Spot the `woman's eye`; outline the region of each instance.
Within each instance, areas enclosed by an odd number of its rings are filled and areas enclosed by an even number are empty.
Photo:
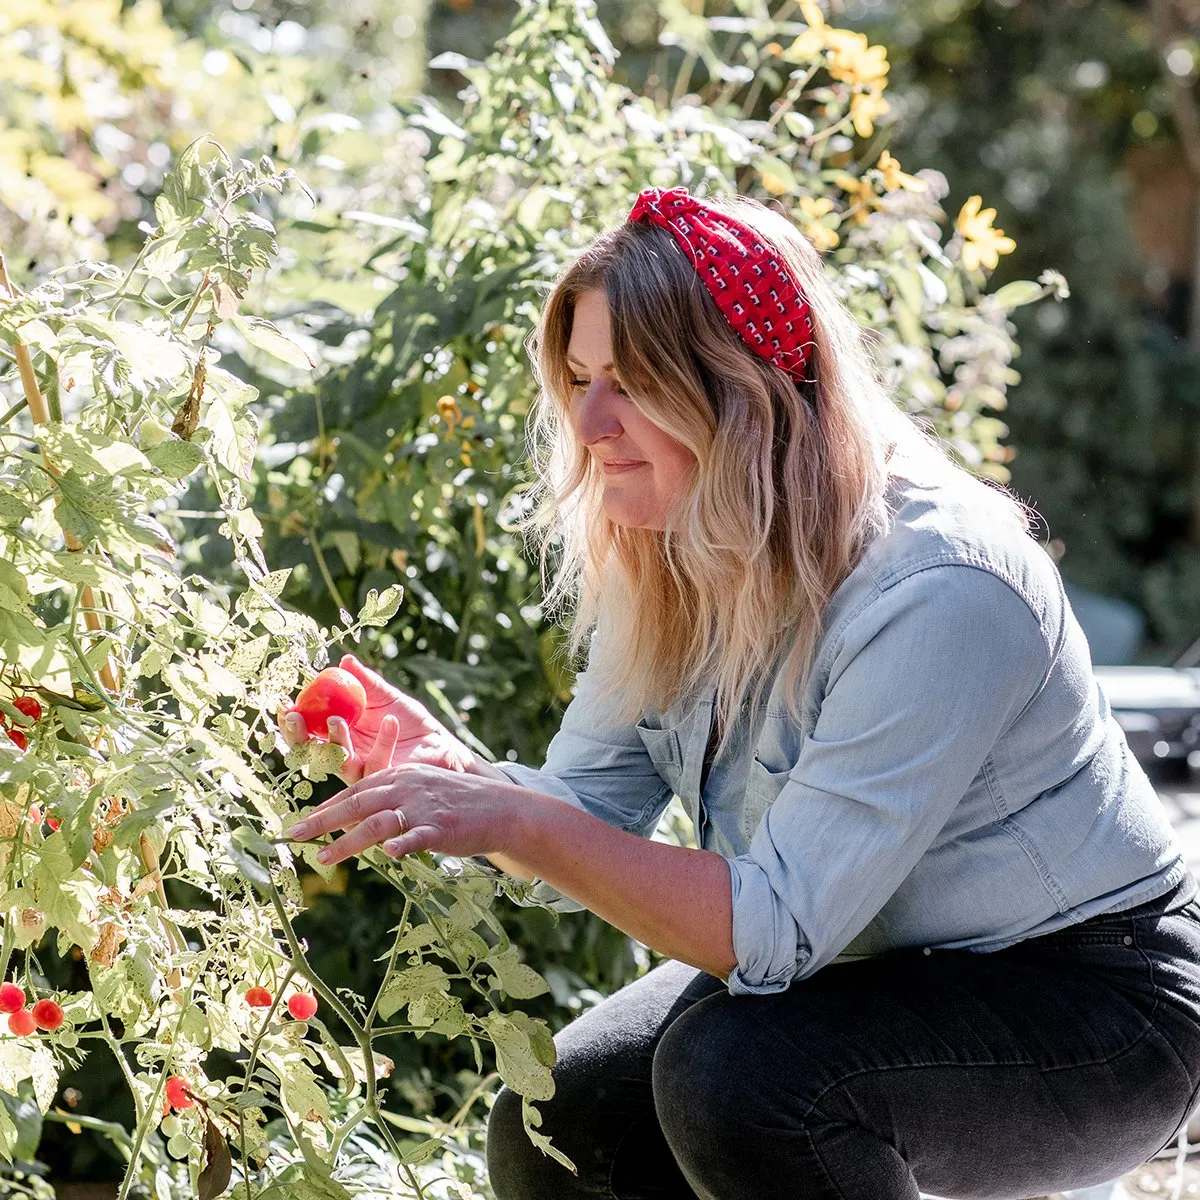
[[[572,379],[570,383],[572,387],[586,387],[589,381],[576,379]],[[620,387],[616,387],[615,389],[618,394],[625,397],[627,394],[625,390]]]

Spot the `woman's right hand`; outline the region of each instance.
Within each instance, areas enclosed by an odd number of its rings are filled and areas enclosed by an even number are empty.
[[[346,721],[338,717],[329,717],[330,740],[346,749],[347,757],[337,775],[348,783],[353,783],[365,776],[388,767],[411,763],[429,764],[460,772],[474,772],[476,765],[475,753],[435,719],[424,705],[393,686],[352,655],[345,655],[338,666],[354,675],[362,684],[366,694],[366,709],[351,731]],[[278,716],[280,729],[286,742],[293,747],[303,743],[310,736],[303,716],[295,711],[281,710]]]

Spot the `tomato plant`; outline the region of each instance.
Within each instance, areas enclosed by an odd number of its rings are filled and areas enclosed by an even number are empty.
[[[156,223],[132,266],[81,262],[17,293],[0,258],[0,388],[19,392],[0,427],[0,698],[9,736],[0,740],[0,974],[12,1038],[0,1038],[0,1092],[48,1113],[62,1072],[93,1054],[109,1055],[131,1096],[135,1121],[126,1132],[103,1120],[127,1164],[119,1200],[144,1183],[162,1198],[220,1194],[231,1182],[256,1200],[290,1200],[319,1178],[325,1199],[352,1195],[366,1129],[393,1195],[426,1196],[417,1165],[434,1151],[453,1150],[453,1129],[435,1140],[396,1132],[380,1115],[392,1063],[375,1044],[400,1035],[464,1038],[483,1067],[482,1046],[493,1046],[502,1078],[531,1100],[552,1094],[553,1043],[544,1024],[500,1005],[544,992],[490,908],[499,886],[472,866],[422,853],[396,862],[373,850],[357,864],[396,890],[403,909],[368,995],[354,995],[321,977],[293,923],[306,907],[302,876],[333,876],[315,861],[316,845],[289,843],[283,833],[343,760],[340,747],[315,740],[290,751],[271,717],[308,677],[328,711],[353,720],[360,697],[323,672],[332,644],[352,642],[396,616],[402,589],[371,590],[329,626],[280,603],[289,571],[271,570],[261,545],[262,524],[245,499],[256,450],[255,390],[229,368],[236,356],[272,355],[299,375],[313,364],[277,326],[244,312],[250,283],[278,251],[268,201],[300,186],[269,159],[234,161],[209,138],[183,152],[155,205]],[[178,548],[199,538],[219,547],[235,576],[219,583],[180,563]],[[42,951],[51,940],[60,955],[78,957],[86,976],[48,998]],[[23,1134],[0,1103],[0,1160],[11,1159]],[[207,489],[216,505],[201,534],[183,494]],[[284,994],[291,1021],[264,1020],[258,1010]]]

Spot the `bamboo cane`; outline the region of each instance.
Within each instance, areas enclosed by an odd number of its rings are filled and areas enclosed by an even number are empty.
[[[48,406],[39,386],[29,350],[21,341],[14,341],[13,348],[33,425],[49,425],[50,417]],[[161,875],[161,865],[157,849],[144,832],[139,839],[139,853],[144,866],[154,882],[156,898],[165,912],[169,907]],[[84,623],[91,633],[104,632],[92,588],[85,584],[81,594]],[[115,695],[120,691],[120,669],[108,655],[99,672],[100,681],[110,694]],[[10,282],[4,254],[0,249],[0,283],[4,294],[0,299],[14,300],[19,294]],[[63,531],[68,551],[82,552],[83,546],[75,536]],[[164,919],[164,931],[174,951],[181,949],[174,930]],[[55,477],[62,473],[42,447],[42,456],[48,471]],[[181,976],[177,969],[171,972],[168,982],[174,988],[181,986]]]

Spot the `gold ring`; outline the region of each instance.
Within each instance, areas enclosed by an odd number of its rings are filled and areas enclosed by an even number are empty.
[[[404,834],[408,827],[407,820],[402,808],[397,807],[392,810],[399,822],[399,828],[395,836],[398,837]]]

